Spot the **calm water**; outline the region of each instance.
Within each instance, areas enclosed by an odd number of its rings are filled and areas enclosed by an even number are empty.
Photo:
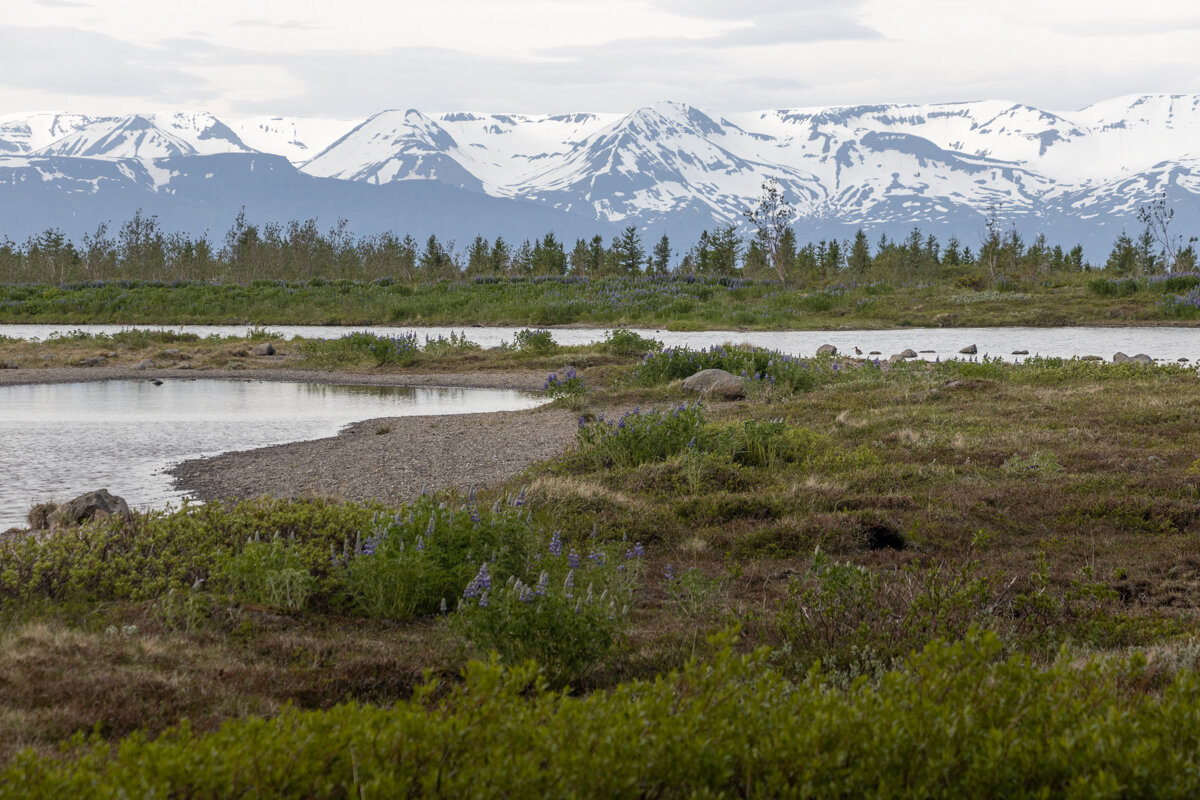
[[[671,346],[703,347],[730,342],[746,342],[800,356],[812,355],[821,344],[831,343],[847,354],[857,347],[865,354],[877,349],[884,357],[907,348],[932,351],[921,355],[927,359],[956,357],[961,348],[974,343],[980,353],[1016,361],[1024,357],[1011,355],[1014,350],[1028,350],[1031,355],[1062,357],[1093,355],[1109,358],[1118,350],[1129,355],[1144,353],[1168,362],[1183,358],[1200,361],[1200,328],[1144,327],[1109,328],[1097,327],[1027,328],[1002,327],[945,329],[915,328],[899,330],[831,331],[728,331],[672,332],[650,329],[634,329]],[[363,330],[382,335],[396,335],[415,330],[420,337],[448,336],[453,330],[486,348],[512,341],[517,327],[361,327],[273,326],[269,328],[287,338],[332,338]],[[0,325],[0,336],[43,339],[55,333],[80,330],[96,333],[114,333],[130,327],[162,328],[152,326],[84,325]],[[563,345],[577,345],[603,340],[607,328],[553,328],[554,340]],[[202,335],[245,336],[246,326],[178,326],[169,329]]]
[[[191,458],[333,435],[348,423],[377,417],[454,414],[532,408],[546,400],[538,394],[508,390],[353,386],[194,379],[165,381],[159,387],[146,380],[0,387],[0,531],[21,523],[33,503],[68,500],[86,491],[106,487],[136,508],[159,507],[182,498],[164,471],[169,465]]]

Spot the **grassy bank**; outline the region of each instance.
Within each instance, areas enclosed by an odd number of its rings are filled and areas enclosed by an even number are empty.
[[[344,796],[350,793],[728,794],[1029,795],[1188,795],[1196,774],[1197,562],[1193,552],[1200,525],[1200,426],[1193,412],[1200,388],[1194,369],[1038,359],[1017,366],[990,361],[883,365],[727,348],[644,353],[645,343],[619,333],[607,343],[569,352],[582,380],[559,374],[550,389],[581,416],[577,445],[561,457],[478,496],[444,495],[394,509],[324,500],[193,506],[40,538],[16,537],[0,543],[0,736],[7,764],[0,787],[194,796]],[[546,366],[563,360],[544,337],[530,334],[506,351],[371,349],[372,342],[296,344],[296,355],[335,369],[471,368],[479,357]],[[748,376],[745,400],[697,403],[675,379],[710,365]],[[94,731],[59,753],[58,744],[76,731]]]
[[[507,325],[638,325],[676,329],[781,328],[809,329],[979,326],[983,325],[1186,324],[1200,318],[1200,302],[1193,296],[1200,279],[1193,275],[1116,280],[1090,273],[1062,273],[1040,281],[1007,281],[999,289],[970,271],[932,283],[894,285],[886,283],[837,283],[798,288],[736,279],[701,280],[685,276],[651,276],[594,280],[568,278],[410,284],[383,279],[369,283],[317,280],[297,283],[260,281],[245,286],[198,283],[164,284],[124,281],[54,286],[38,284],[0,286],[0,322],[24,323],[434,325],[490,324]]]

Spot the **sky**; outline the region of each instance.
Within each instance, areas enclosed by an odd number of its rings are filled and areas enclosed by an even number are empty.
[[[1129,93],[1200,93],[1200,3],[1171,0],[745,0],[210,0],[6,0],[0,23],[0,114],[56,110],[93,114],[176,109],[205,110],[225,116],[282,115],[354,119],[388,108],[521,112],[626,111],[664,99],[724,111],[874,103],[1008,100],[1063,112]]]

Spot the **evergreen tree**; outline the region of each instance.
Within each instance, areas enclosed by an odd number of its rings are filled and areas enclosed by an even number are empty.
[[[491,248],[487,239],[477,235],[468,249],[466,273],[470,276],[482,276],[491,274]]]
[[[497,236],[492,246],[489,258],[489,263],[492,275],[499,276],[510,274],[511,270],[511,251],[509,246],[501,236]]]
[[[1132,239],[1123,231],[1115,241],[1105,264],[1105,269],[1121,275],[1133,274],[1137,268],[1137,255]]]
[[[531,269],[534,275],[554,276],[564,275],[566,271],[567,261],[565,252],[553,233],[549,233],[536,243],[531,254]]]
[[[640,275],[646,256],[636,225],[627,226],[621,235],[613,239],[610,249],[615,273],[623,275]]]
[[[578,276],[584,276],[589,274],[590,260],[590,249],[587,241],[582,238],[578,238],[574,247],[568,257],[568,263],[570,274]]]
[[[872,261],[868,240],[864,231],[860,229],[856,232],[854,241],[851,246],[847,264],[847,272],[852,280],[860,281],[866,279],[871,269]]]
[[[650,262],[651,271],[656,274],[663,275],[667,274],[670,270],[671,262],[673,255],[668,235],[664,233],[653,249]]]

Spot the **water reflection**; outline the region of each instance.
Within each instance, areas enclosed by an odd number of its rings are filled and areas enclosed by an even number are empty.
[[[453,414],[531,408],[545,401],[539,394],[507,390],[310,384],[195,379],[166,381],[157,386],[149,381],[111,381],[0,387],[0,491],[0,531],[20,523],[31,504],[52,499],[61,501],[103,486],[122,496],[134,507],[157,507],[182,497],[164,471],[169,464],[195,457],[330,436],[348,423],[376,417]]]

